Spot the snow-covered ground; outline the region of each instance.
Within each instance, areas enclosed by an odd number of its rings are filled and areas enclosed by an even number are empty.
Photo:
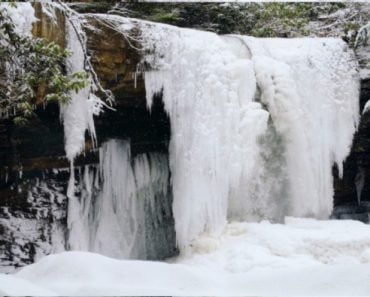
[[[161,262],[117,260],[96,254],[84,252],[69,252],[48,256],[12,275],[0,275],[0,294],[9,295],[100,295],[174,295],[189,296],[200,295],[204,296],[273,295],[295,296],[300,295],[332,295],[339,296],[370,295],[370,226],[356,221],[320,221],[309,219],[287,218],[285,224],[272,224],[268,222],[254,223],[229,223],[220,238],[203,236],[192,244],[192,254],[186,257],[179,257],[166,263]]]

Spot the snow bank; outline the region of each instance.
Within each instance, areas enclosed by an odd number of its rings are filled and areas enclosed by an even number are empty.
[[[40,287],[27,280],[10,275],[0,274],[0,296],[20,296],[24,295],[31,296],[56,296],[58,295],[54,292]]]
[[[77,252],[69,252],[45,257],[37,263],[24,268],[17,274],[10,276],[0,275],[0,290],[9,295],[22,295],[37,291],[39,296],[56,294],[61,295],[95,296],[118,295],[140,296],[145,295],[158,296],[165,295],[198,296],[241,296],[252,295],[265,296],[278,295],[289,296],[304,295],[349,296],[370,294],[370,241],[369,236],[370,226],[356,221],[318,221],[310,219],[302,219],[286,218],[286,225],[272,224],[265,221],[261,223],[230,223],[223,231],[220,237],[201,237],[192,248],[192,255],[186,258],[172,259],[173,263],[115,260],[96,254]]]

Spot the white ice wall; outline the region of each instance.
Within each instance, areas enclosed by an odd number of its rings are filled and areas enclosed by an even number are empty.
[[[342,41],[334,39],[260,39],[238,36],[221,37],[211,33],[128,19],[117,16],[95,15],[107,21],[130,40],[130,31],[135,25],[140,28],[142,35],[138,38],[146,53],[144,60],[152,69],[144,73],[148,107],[152,104],[152,96],[162,92],[165,106],[171,120],[170,164],[174,198],[173,206],[178,244],[183,251],[201,234],[219,235],[228,220],[254,220],[264,218],[278,220],[286,215],[325,218],[331,213],[333,203],[332,166],[335,162],[342,173],[342,163],[349,152],[353,135],[358,123],[358,95],[359,88],[356,64],[350,51]],[[114,194],[109,193],[106,198],[111,200]],[[67,131],[66,142],[69,136],[74,134]]]
[[[203,232],[215,234],[220,233],[226,221],[228,208],[240,208],[249,198],[238,190],[241,184],[247,183],[253,179],[254,170],[258,160],[258,138],[265,130],[267,126],[268,113],[254,100],[256,85],[252,62],[245,55],[246,48],[241,44],[229,44],[215,34],[166,26],[143,27],[143,39],[152,51],[155,47],[153,59],[153,67],[159,70],[145,73],[145,82],[148,102],[151,103],[151,97],[163,87],[163,100],[171,120],[170,166],[173,176],[172,180],[174,197],[173,207],[175,219],[177,240],[180,247],[184,248],[190,241]],[[240,203],[228,204],[230,195]]]
[[[286,215],[326,218],[330,215],[333,205],[333,188],[332,167],[335,162],[341,175],[342,164],[349,152],[358,121],[359,80],[353,55],[344,42],[336,39],[257,39],[239,36],[221,37],[211,33],[140,22],[144,47],[151,53],[145,58],[154,70],[145,74],[147,101],[150,106],[153,94],[163,91],[163,101],[171,119],[172,135],[170,150],[173,177],[174,207],[177,237],[181,249],[202,233],[218,234],[227,219],[249,220],[259,218],[279,219]],[[281,179],[277,174],[270,176],[268,162],[281,163]],[[266,153],[266,147],[275,147],[271,140],[280,142],[284,152],[279,155],[272,151]],[[272,121],[267,129],[268,115]],[[264,104],[264,111],[256,100]],[[268,140],[269,133],[276,135]],[[282,160],[272,160],[278,157]]]

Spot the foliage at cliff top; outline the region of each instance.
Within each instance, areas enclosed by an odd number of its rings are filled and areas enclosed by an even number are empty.
[[[71,91],[77,91],[86,86],[86,74],[83,72],[78,72],[71,75],[66,75],[65,66],[65,59],[71,54],[54,43],[48,43],[41,39],[35,39],[29,36],[23,35],[17,32],[14,22],[11,18],[6,7],[3,4],[0,8],[0,117],[12,117],[16,124],[25,124],[29,118],[36,116],[33,112],[35,105],[45,103],[49,101],[58,101],[64,103],[69,101]]]
[[[322,14],[329,14],[346,7],[345,3],[146,3],[130,2],[118,4],[113,11],[119,12],[119,8],[124,8],[128,16],[166,23],[183,27],[191,27],[215,32],[219,34],[227,34],[231,33],[236,34],[250,35],[258,37],[281,37],[304,36],[310,33],[306,26],[310,21],[315,20]],[[92,9],[91,4],[84,9]]]

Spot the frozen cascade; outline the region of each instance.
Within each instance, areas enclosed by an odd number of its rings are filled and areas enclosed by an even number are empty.
[[[359,96],[359,79],[355,60],[345,43],[340,40],[328,38],[322,39],[256,39],[243,36],[243,40],[251,50],[258,84],[261,91],[261,101],[266,104],[276,128],[283,139],[286,148],[285,152],[289,185],[289,191],[288,196],[290,208],[287,214],[300,217],[307,216],[322,218],[327,218],[331,213],[333,205],[333,187],[332,166],[336,162],[341,176],[343,163],[349,153],[353,135],[357,127],[359,116],[358,100]]]
[[[100,148],[100,166],[86,166],[79,176],[81,188],[81,197],[78,202],[77,198],[73,209],[68,214],[73,222],[70,230],[68,242],[71,250],[79,250],[92,251],[117,258],[126,258],[147,259],[146,247],[150,244],[146,242],[146,220],[147,212],[156,215],[156,204],[155,197],[159,194],[167,195],[169,180],[168,163],[166,155],[155,153],[138,155],[131,162],[130,143],[126,141],[116,140],[110,140]]]
[[[179,29],[169,26],[149,26],[142,29],[142,37],[149,49],[154,50],[153,55],[147,57],[147,61],[158,71],[145,72],[145,83],[148,103],[150,104],[152,96],[163,88],[163,101],[171,119],[170,167],[172,174],[174,201],[173,207],[178,245],[183,249],[200,234],[205,232],[214,235],[220,234],[227,220],[227,213],[239,213],[239,208],[248,208],[248,185],[253,184],[254,172],[259,162],[259,138],[267,129],[268,113],[254,100],[256,92],[256,82],[252,63],[248,56],[247,48],[240,42],[226,42],[216,34],[186,29]]]
[[[351,52],[340,39],[260,39],[238,36],[221,37],[211,33],[143,22],[138,23],[142,32],[142,42],[149,53],[145,60],[153,69],[144,73],[148,105],[151,105],[153,95],[162,93],[164,103],[171,120],[170,167],[173,174],[174,212],[178,244],[183,251],[191,242],[204,232],[216,236],[224,226],[227,219],[250,220],[265,218],[280,219],[287,215],[326,218],[330,215],[333,205],[332,165],[337,164],[341,176],[343,162],[349,153],[353,135],[358,125],[359,113],[358,103],[359,93],[359,80],[356,63]],[[261,102],[268,111],[264,110],[256,100]]]

